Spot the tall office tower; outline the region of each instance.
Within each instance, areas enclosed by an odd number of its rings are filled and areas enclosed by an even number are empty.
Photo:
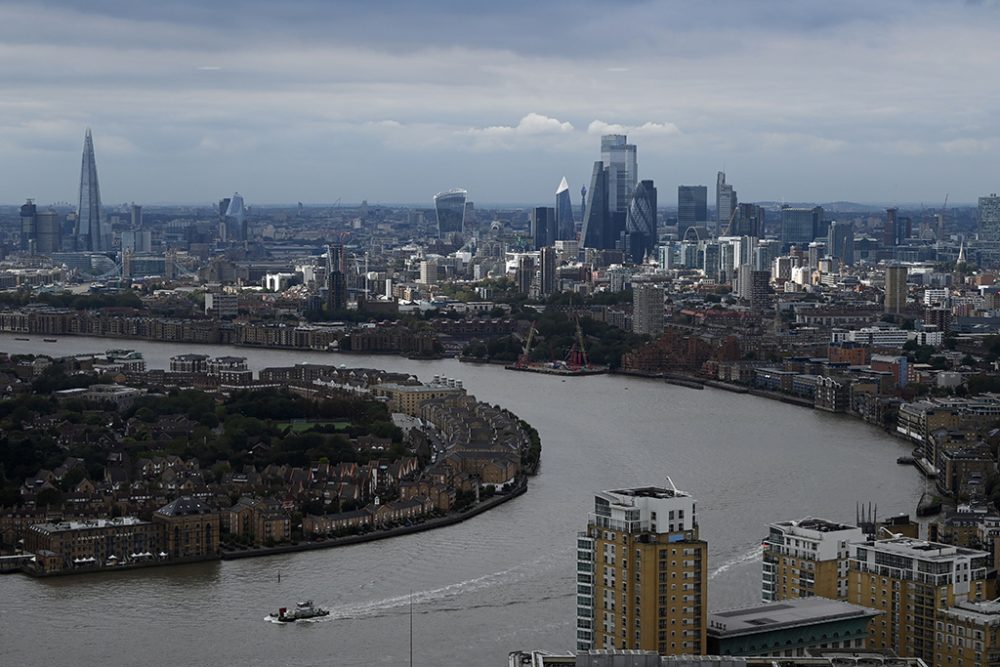
[[[556,257],[557,253],[555,248],[551,246],[546,246],[541,249],[540,254],[540,290],[543,297],[549,296],[555,293],[557,284],[556,275]]]
[[[434,195],[434,200],[439,238],[444,238],[451,235],[462,235],[465,230],[465,218],[467,191],[462,189],[454,189]]]
[[[63,219],[56,211],[49,210],[38,213],[35,219],[35,253],[42,255],[46,255],[61,251],[63,238]]]
[[[607,172],[604,167],[603,162],[594,162],[590,189],[587,193],[586,205],[581,236],[582,247],[600,249],[613,248],[615,239],[606,237],[610,230],[610,214],[608,200]]]
[[[811,517],[769,524],[769,536],[764,540],[762,598],[766,602],[814,596],[843,600],[847,598],[847,575],[850,544],[863,541],[865,537],[861,527]]]
[[[518,258],[516,274],[518,289],[522,294],[529,294],[536,270],[534,258],[529,255],[523,255]]]
[[[708,561],[708,544],[699,538],[694,501],[689,494],[678,490],[670,482],[669,488],[649,487],[606,491],[595,494],[594,513],[590,515],[586,532],[579,533],[577,541],[577,649],[637,649],[655,651],[662,655],[679,654],[700,655],[706,652]]]
[[[649,335],[656,339],[663,333],[664,325],[664,291],[661,287],[640,284],[633,287],[633,332],[640,334]]]
[[[85,138],[82,159],[79,198],[75,234],[77,250],[85,250],[98,251],[106,249],[108,245],[102,234],[102,218],[100,194],[91,130],[88,128],[85,133]]]
[[[749,236],[758,238],[764,235],[766,209],[755,204],[745,203],[738,205],[728,228],[720,228],[720,235],[733,236]]]
[[[242,196],[237,191],[228,201],[225,212],[223,214],[223,229],[226,242],[242,242],[247,240],[247,229],[246,210]]]
[[[867,648],[878,650],[892,649],[899,656],[920,658],[928,664],[957,664],[936,662],[936,624],[947,610],[957,604],[984,600],[987,592],[987,573],[990,561],[989,552],[928,542],[905,537],[862,542],[850,545],[847,602],[884,611],[884,615],[873,622]]]
[[[602,163],[609,173],[607,178],[609,210],[613,213],[626,213],[630,197],[634,191],[638,181],[636,145],[628,144],[626,135],[603,135],[601,141]]]
[[[556,192],[556,240],[574,240],[576,237],[575,224],[569,186],[565,177],[563,177]]]
[[[898,208],[886,208],[886,215],[887,213],[885,224],[883,228],[883,236],[882,243],[883,247],[892,247],[899,244],[899,234],[897,216]]]
[[[810,209],[783,206],[781,210],[781,240],[786,246],[790,244],[807,244],[813,241],[822,227],[824,212],[822,207],[814,207]]]
[[[835,265],[839,270],[839,266],[850,267],[854,262],[854,227],[852,222],[831,221],[827,239],[827,254],[835,260]]]
[[[327,307],[328,315],[346,310],[347,304],[346,259],[343,244],[329,244],[327,258]]]
[[[680,185],[678,189],[678,237],[683,238],[688,228],[700,225],[704,225],[707,221],[707,186],[690,186]]]
[[[636,263],[641,262],[646,255],[651,253],[658,240],[657,223],[657,192],[652,180],[643,180],[636,186],[629,205],[626,223],[626,232],[631,239],[632,261]]]
[[[701,268],[706,277],[721,282],[727,282],[731,274],[725,270],[726,266],[732,267],[732,247],[728,244],[721,244],[711,241],[706,241],[698,245],[698,250],[696,264],[687,268]]]
[[[979,197],[978,202],[978,237],[980,241],[993,242],[993,243],[1000,242],[1000,196],[994,193],[987,196]]]
[[[477,217],[474,202],[470,201],[466,201],[464,212],[463,228],[466,230],[472,231],[476,230],[477,222]]]
[[[896,264],[892,264],[885,267],[885,288],[884,311],[887,313],[893,313],[898,314],[906,305],[908,292],[907,285],[907,281],[908,271],[906,266]]]
[[[30,198],[20,207],[20,225],[19,242],[18,246],[21,251],[27,251],[29,248],[29,242],[36,238],[36,225],[37,207]]]
[[[658,261],[661,270],[671,270],[675,268],[677,263],[675,243],[668,241],[659,245],[658,250]]]
[[[753,249],[753,261],[754,269],[758,270],[771,272],[774,259],[779,256],[781,248],[780,241],[772,239],[760,239]]]
[[[808,262],[808,266],[813,269],[818,268],[820,259],[825,258],[827,251],[825,243],[821,241],[815,241],[810,243],[809,244],[807,250]]]
[[[556,209],[551,207],[536,207],[531,212],[530,220],[531,224],[531,230],[534,248],[539,249],[546,246],[553,246],[556,239]]]
[[[142,212],[142,206],[133,203],[130,208],[130,220],[132,228],[136,229],[142,226],[143,219]]]
[[[726,173],[721,171],[717,173],[716,198],[716,207],[717,211],[716,224],[717,233],[721,235],[726,234],[726,230],[731,224],[734,217],[734,213],[737,209],[737,195],[732,185],[726,183]],[[731,231],[728,235],[734,235]],[[744,234],[740,231],[740,235]]]

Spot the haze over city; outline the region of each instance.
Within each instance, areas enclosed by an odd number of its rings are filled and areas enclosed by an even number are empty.
[[[238,189],[251,202],[428,202],[435,191],[464,186],[477,202],[548,202],[563,175],[575,191],[587,182],[595,144],[601,134],[622,131],[641,146],[639,173],[669,189],[681,183],[710,183],[720,168],[740,185],[741,200],[900,202],[968,202],[996,189],[992,156],[998,142],[998,95],[993,80],[1000,9],[995,2],[670,2],[506,3],[486,8],[466,3],[255,2],[138,4],[110,0],[99,2],[0,3],[0,82],[4,86],[0,201],[76,201],[82,131],[93,128],[105,202],[209,202]]]

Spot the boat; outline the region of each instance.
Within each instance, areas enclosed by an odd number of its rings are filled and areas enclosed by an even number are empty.
[[[52,343],[57,342],[57,339],[53,338],[43,338],[43,341],[46,342]]]
[[[15,337],[15,340],[20,341],[28,341],[31,339],[24,337]]]
[[[294,609],[289,610],[284,607],[280,608],[277,612],[269,615],[269,618],[282,622],[294,622],[300,620],[306,620],[326,616],[330,614],[330,610],[315,606],[312,600],[305,600],[307,601],[297,603]]]

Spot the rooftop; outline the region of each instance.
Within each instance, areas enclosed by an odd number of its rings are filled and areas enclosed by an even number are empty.
[[[802,519],[780,522],[774,525],[785,527],[799,528],[821,532],[831,532],[856,529],[857,527],[852,525],[831,521],[825,519],[812,517],[806,517]]]
[[[854,618],[861,619],[878,615],[882,612],[844,602],[817,597],[810,597],[760,605],[755,607],[709,613],[708,635],[718,637],[729,637],[801,626],[805,626]]]
[[[148,523],[135,517],[118,517],[110,519],[94,519],[82,521],[68,521],[44,523],[35,524],[33,527],[40,532],[51,533],[63,532],[77,530],[100,529],[111,527],[123,527],[140,525]]]

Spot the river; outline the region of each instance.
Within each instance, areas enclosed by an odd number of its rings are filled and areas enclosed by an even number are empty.
[[[414,665],[503,665],[512,649],[575,649],[575,534],[585,526],[595,490],[664,483],[667,476],[697,499],[701,537],[710,543],[709,607],[713,610],[757,604],[761,579],[760,546],[769,522],[811,515],[854,522],[856,502],[877,503],[881,516],[912,511],[924,485],[913,469],[894,463],[909,447],[858,420],[710,388],[700,391],[637,378],[602,376],[566,379],[444,360],[418,361],[388,356],[366,356],[64,337],[54,344],[0,335],[0,352],[61,355],[127,348],[142,351],[150,368],[167,368],[169,356],[189,352],[246,356],[252,369],[303,362],[341,364],[410,372],[426,380],[437,374],[459,379],[478,399],[507,407],[537,428],[543,444],[541,469],[525,495],[470,521],[443,529],[357,546],[252,559],[38,580],[19,575],[0,577],[0,663],[7,665],[397,665],[409,662],[411,618]],[[284,626],[265,621],[267,612],[309,597],[333,612],[322,621]]]

